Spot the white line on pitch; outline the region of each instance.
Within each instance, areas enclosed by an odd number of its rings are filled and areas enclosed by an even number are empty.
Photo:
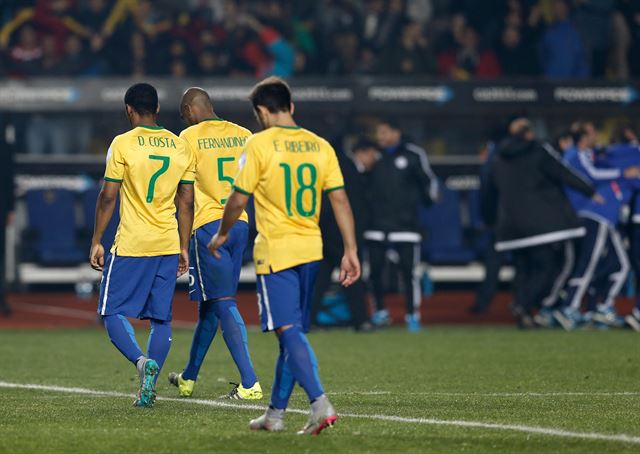
[[[446,420],[431,418],[414,418],[389,415],[373,414],[340,413],[341,417],[375,420],[401,423],[487,429],[518,432],[558,437],[617,442],[635,444],[640,444],[640,436],[635,436],[624,434],[612,434],[589,432],[580,432],[561,429],[513,424],[490,423],[477,421],[455,420]],[[82,388],[32,384],[19,384],[0,381],[0,388],[26,389],[86,395],[134,398],[132,394],[109,391],[102,391]],[[265,406],[255,405],[248,405],[201,399],[186,399],[159,397],[158,400],[176,402],[222,408],[227,408],[253,410],[264,410]],[[287,409],[288,413],[307,414],[307,410],[293,409]]]

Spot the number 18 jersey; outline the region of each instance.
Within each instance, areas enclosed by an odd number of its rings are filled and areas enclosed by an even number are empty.
[[[344,188],[344,183],[335,152],[328,142],[308,130],[298,127],[286,127],[276,126],[254,135],[248,140],[240,164],[240,169],[233,187],[242,194],[254,194],[258,235],[255,242],[254,257],[257,274],[268,274],[322,259],[322,238],[318,224],[321,207],[322,193]]]
[[[194,230],[208,223],[221,219],[223,215],[224,206],[231,191],[235,176],[238,170],[238,162],[247,139],[252,134],[249,130],[231,122],[218,118],[212,118],[203,121],[182,131],[180,137],[188,143],[195,157],[196,162],[195,202]],[[248,215],[243,212],[241,220],[248,222]]]
[[[195,176],[195,160],[185,141],[162,127],[138,126],[130,131],[116,137],[109,148],[104,180],[123,183],[120,190],[120,222],[114,243],[111,251],[119,255],[132,257],[172,255],[180,252],[179,237],[176,216],[175,196],[179,184],[193,184]]]

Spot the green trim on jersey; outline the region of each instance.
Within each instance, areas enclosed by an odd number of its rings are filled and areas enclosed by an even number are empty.
[[[203,121],[226,121],[222,118],[218,117],[211,117],[213,118],[208,118]]]
[[[331,188],[325,189],[324,192],[325,194],[338,190],[343,189],[346,187],[343,185],[341,186],[339,186]]]
[[[293,126],[277,125],[274,126],[276,127],[286,129],[290,129],[295,130],[302,129],[302,127],[297,125]]]
[[[138,127],[139,127],[152,130],[161,130],[166,129],[163,127],[158,125],[154,126],[146,125],[138,125]]]
[[[247,196],[251,196],[252,194],[249,192],[235,185],[233,185],[233,189],[238,192]]]
[[[121,183],[123,181],[122,179],[118,179],[110,178],[105,176],[103,179],[106,181],[111,182],[117,183]]]
[[[180,180],[179,183],[182,184],[194,184],[194,181],[188,180]]]

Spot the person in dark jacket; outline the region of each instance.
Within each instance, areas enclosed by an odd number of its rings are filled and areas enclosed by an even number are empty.
[[[353,212],[356,228],[356,237],[359,243],[363,243],[364,231],[369,224],[370,211],[366,194],[368,174],[379,158],[379,151],[375,143],[367,139],[361,139],[353,146],[350,158],[342,154],[337,155],[345,182],[345,187]],[[335,268],[339,267],[343,254],[342,238],[334,216],[332,210],[321,210],[320,225],[324,239],[323,244],[323,257],[316,280],[311,312],[312,323],[316,324],[318,315],[322,307],[322,299],[331,284],[331,277]],[[367,303],[367,285],[362,279],[343,290],[350,308],[351,316],[351,325],[357,331],[366,332],[372,330]],[[364,248],[359,247],[359,252]]]
[[[371,272],[371,280],[376,311],[371,320],[377,326],[389,325],[391,321],[384,303],[385,290],[383,280],[387,251],[391,249],[395,250],[399,258],[399,266],[404,286],[407,311],[405,318],[409,331],[418,331],[420,327],[420,311],[421,299],[420,276],[420,247],[422,238],[419,232],[418,219],[418,210],[421,205],[437,201],[439,190],[438,181],[429,164],[426,153],[423,149],[405,139],[397,123],[391,118],[378,123],[376,132],[379,145],[382,151],[382,156],[371,173],[369,196],[371,201],[371,225],[364,235],[367,242]]]
[[[554,280],[556,256],[554,245],[560,242],[584,236],[585,231],[564,192],[564,185],[569,186],[601,201],[591,183],[565,165],[555,150],[549,145],[536,141],[530,122],[522,117],[510,123],[510,136],[501,143],[490,165],[488,177],[480,189],[485,219],[488,225],[496,225],[496,251],[512,251],[516,275],[514,282],[514,313],[521,327],[533,327],[532,311],[550,291]]]
[[[13,161],[15,138],[15,134],[14,127],[4,115],[0,115],[0,154],[3,163],[0,167],[0,278],[0,315],[7,316],[11,314],[11,309],[6,300],[6,279],[5,272],[6,250],[6,226],[12,222],[14,206],[14,172]]]

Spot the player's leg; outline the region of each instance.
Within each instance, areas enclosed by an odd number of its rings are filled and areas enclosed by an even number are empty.
[[[158,369],[157,363],[143,354],[135,338],[135,332],[126,317],[137,318],[143,312],[154,281],[159,257],[123,257],[116,254],[110,254],[105,263],[99,299],[98,312],[102,318],[106,329],[111,341],[124,356],[135,365],[140,377],[140,388],[139,397],[134,404],[141,406],[152,406],[155,398],[154,384]]]
[[[135,365],[140,359],[145,357],[136,339],[133,327],[126,317],[122,315],[116,314],[103,317],[103,323],[106,330],[112,343],[121,353],[126,358]]]
[[[311,412],[309,421],[303,430],[304,433],[316,434],[335,422],[337,418],[334,410],[325,395],[318,373],[318,366],[315,354],[305,335],[309,325],[310,305],[315,279],[318,269],[318,263],[314,262],[276,273],[259,276],[258,287],[263,331],[277,331],[280,347],[280,354],[276,368],[276,374],[270,407],[265,414],[249,423],[252,429],[279,430],[283,429],[282,416],[293,387],[293,381],[298,382],[305,391],[311,403]]]
[[[318,321],[317,318],[322,309],[322,302],[325,295],[331,284],[333,270],[340,262],[340,256],[336,257],[335,246],[324,243],[323,252],[323,259],[320,264],[310,310],[310,323],[312,327],[318,325]]]
[[[420,328],[421,313],[420,312],[422,296],[420,281],[420,243],[395,243],[400,259],[399,265],[405,293],[406,313],[405,320],[407,325],[407,329],[412,332],[418,332]]]
[[[219,321],[215,313],[213,301],[204,301],[199,303],[198,312],[198,320],[193,337],[188,362],[180,376],[183,382],[195,382],[205,357],[218,329]],[[193,383],[186,383],[179,385],[177,381],[173,383],[170,377],[171,382],[180,388],[180,395],[184,397],[190,396],[193,390]]]
[[[370,280],[374,304],[374,313],[372,317],[372,323],[377,326],[384,326],[392,324],[387,310],[384,301],[385,290],[384,285],[384,272],[386,261],[387,244],[383,241],[374,241],[370,240],[366,242],[369,259],[370,271]]]
[[[5,259],[6,245],[5,238],[5,234],[6,230],[3,224],[0,228],[0,316],[9,316],[11,313],[11,309],[9,305],[6,300]],[[0,219],[6,219],[6,212],[0,209]]]
[[[530,248],[517,249],[512,251],[513,263],[515,270],[515,276],[512,284],[514,297],[514,302],[511,310],[519,328],[528,328],[532,327],[532,320],[527,311],[531,270]]]
[[[607,242],[607,252],[602,271],[603,276],[599,280],[600,284],[596,288],[597,294],[603,297],[602,303],[597,306],[593,316],[594,321],[608,325],[618,327],[624,325],[624,319],[617,314],[614,307],[616,299],[623,287],[630,269],[630,265],[626,250],[621,237],[617,230],[613,226],[609,226],[609,234]]]
[[[556,277],[557,248],[555,244],[544,244],[542,245],[529,248],[530,258],[530,274],[528,298],[526,309],[527,313],[532,313],[533,309],[537,308],[546,296],[550,294]]]
[[[155,398],[155,386],[160,370],[164,363],[171,347],[171,329],[172,305],[176,282],[176,271],[178,267],[178,254],[151,258],[155,263],[155,269],[152,275],[153,279],[151,289],[145,305],[138,317],[151,320],[151,328],[149,337],[147,354],[148,358],[156,363],[156,373],[152,380],[153,401]],[[147,384],[147,379],[146,374],[141,391],[142,397]],[[144,404],[144,399],[140,398],[141,404]]]
[[[223,338],[241,376],[240,383],[226,396],[230,398],[255,400],[262,398],[262,393],[249,352],[246,327],[243,319],[237,307],[236,298],[237,288],[240,276],[243,255],[248,239],[249,230],[247,222],[237,222],[233,227],[230,233],[230,240],[221,250],[222,257],[214,264],[215,275],[215,296],[219,297],[213,305],[213,309],[220,322]],[[217,232],[217,222],[214,228]]]
[[[211,233],[206,230],[206,225],[196,229],[190,240],[189,298],[190,300],[198,303],[198,319],[193,336],[188,361],[182,373],[172,372],[168,375],[169,382],[178,388],[180,397],[188,397],[192,395],[199,372],[205,357],[218,329],[219,321],[214,309],[214,302],[208,299],[213,291],[209,277],[209,271],[213,258],[206,248],[208,242],[207,238],[211,238]]]
[[[625,319],[626,323],[633,329],[638,332],[640,332],[640,223],[632,221],[630,228],[630,254],[631,262],[635,274],[636,284],[636,303],[632,313],[626,316]]]
[[[594,220],[585,218],[583,222],[586,229],[586,234],[580,242],[576,259],[576,263],[572,274],[567,283],[565,300],[563,306],[553,313],[554,317],[564,329],[569,330],[574,329],[581,320],[581,315],[580,310],[583,299],[589,287],[595,273],[598,264],[601,258],[607,241],[608,231],[607,225]]]

